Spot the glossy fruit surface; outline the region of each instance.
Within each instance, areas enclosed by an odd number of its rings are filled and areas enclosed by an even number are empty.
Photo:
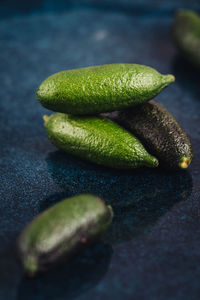
[[[199,68],[200,68],[200,16],[196,13],[192,11],[186,10],[181,10],[177,13],[173,26],[173,38],[176,45],[181,54],[190,62],[195,66]]]
[[[63,259],[67,259],[80,250],[93,242],[107,230],[112,221],[113,215],[112,208],[108,206],[98,197],[88,194],[80,194],[80,195],[65,199],[38,215],[32,222],[28,224],[21,234],[18,240],[18,251],[24,269],[27,274],[32,276],[39,271],[44,271],[63,260]]]
[[[149,152],[150,153],[158,158],[160,164],[167,168],[176,169],[186,169],[190,164],[193,158],[193,150],[191,142],[187,134],[167,109],[160,104],[152,100],[147,103],[138,106],[137,109],[130,109],[105,115],[123,126],[139,138]]]
[[[108,65],[102,65],[64,71],[54,74],[47,78],[39,87],[36,92],[36,96],[42,105],[46,108],[54,111],[78,115],[93,114],[120,109],[142,103],[156,96],[164,88],[174,81],[174,75],[162,75],[154,69],[147,66],[135,64],[110,64]]]
[[[157,159],[149,154],[137,138],[136,138],[125,129],[106,118],[96,117],[78,117],[60,113],[56,113],[49,117],[45,116],[44,119],[48,137],[53,144],[60,149],[64,150],[66,152],[88,160],[98,164],[115,168],[125,169],[141,167],[141,166],[156,167],[158,163]]]

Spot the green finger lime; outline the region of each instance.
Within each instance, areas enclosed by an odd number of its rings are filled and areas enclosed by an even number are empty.
[[[94,195],[86,194],[80,194],[80,195],[65,199],[56,204],[40,214],[27,225],[20,235],[17,243],[18,253],[23,267],[28,276],[33,276],[40,271],[45,271],[64,260],[69,259],[73,255],[97,240],[108,228],[112,222],[113,214],[111,206],[107,206],[104,201]]]
[[[60,113],[56,113],[49,117],[45,116],[44,117],[47,134],[51,142],[57,147],[68,153],[101,165],[108,166],[114,168],[124,169],[137,168],[142,166],[157,167],[158,163],[157,159],[148,153],[138,139],[123,128],[106,118],[91,116],[92,117],[85,116],[79,117]]]
[[[111,64],[109,65],[96,66],[59,72],[47,78],[39,87],[36,92],[36,96],[42,105],[46,108],[54,111],[72,114],[76,115],[93,114],[120,109],[142,103],[154,97],[164,88],[175,80],[173,75],[162,75],[154,69],[147,66],[135,64]]]
[[[199,68],[200,68],[200,16],[196,13],[192,11],[186,10],[181,10],[177,13],[173,26],[173,38],[176,45],[181,54],[190,62],[195,66]]]

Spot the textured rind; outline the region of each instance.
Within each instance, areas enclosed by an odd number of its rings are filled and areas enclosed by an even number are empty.
[[[18,241],[18,251],[23,265],[26,272],[32,272],[32,265],[29,265],[30,260],[34,267],[35,271],[43,271],[54,265],[64,258],[65,259],[70,257],[79,250],[93,242],[107,230],[112,221],[113,215],[112,208],[108,206],[98,197],[88,194],[83,194],[65,199],[60,202],[39,215],[30,223],[27,226],[21,234]]]
[[[200,68],[200,19],[199,15],[192,11],[186,10],[182,10],[177,13],[177,14],[175,18],[172,30],[173,35],[173,39],[178,49],[183,56],[196,67]]]
[[[55,146],[69,153],[96,163],[114,168],[126,169],[129,168],[135,168],[143,166],[156,167],[158,163],[157,159],[147,153],[140,141],[123,128],[108,119],[100,117],[78,117],[66,114],[56,113],[47,120],[45,125],[49,139]]]
[[[187,157],[191,161],[193,158],[193,151],[191,142],[188,136],[182,127],[178,123],[169,111],[165,107],[158,103],[152,100],[147,103],[138,106],[137,110],[133,109],[126,110],[104,115],[110,118],[123,126],[139,138],[145,146],[147,150],[158,158],[160,164],[168,168],[175,169],[179,169],[179,165],[183,157]]]
[[[108,65],[95,66],[84,68],[64,71],[54,74],[46,79],[39,87],[36,92],[36,96],[42,105],[47,108],[54,111],[73,114],[94,114],[129,107],[148,100],[154,97],[165,87],[175,80],[172,75],[162,75],[154,69],[148,66],[133,64],[110,64]]]

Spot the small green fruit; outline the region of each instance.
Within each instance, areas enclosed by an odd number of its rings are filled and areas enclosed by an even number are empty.
[[[162,75],[154,69],[148,66],[133,64],[112,64],[108,65],[96,66],[59,72],[49,77],[41,84],[36,92],[36,96],[42,105],[49,110],[77,115],[95,114],[107,111],[117,110],[142,103],[156,96],[164,88],[175,80],[173,75]]]

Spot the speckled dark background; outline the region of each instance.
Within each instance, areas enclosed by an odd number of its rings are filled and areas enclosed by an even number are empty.
[[[24,1],[0,0],[0,205],[0,300],[25,299],[49,299],[57,300],[76,299],[99,299],[196,300],[200,299],[200,204],[199,200],[200,178],[200,82],[200,72],[188,65],[177,53],[170,36],[170,28],[176,8],[189,7],[200,11],[200,1],[177,0],[158,1],[152,0],[118,0]],[[172,72],[176,77],[176,82],[163,91],[156,99],[167,107],[174,115],[191,137],[196,157],[188,171],[170,173],[162,170],[116,171],[91,164],[67,155],[55,149],[48,140],[43,125],[42,115],[50,113],[40,106],[35,97],[34,92],[42,80],[53,73],[61,70],[91,65],[118,62],[139,63],[149,65],[164,73]],[[27,222],[44,209],[66,196],[70,196],[82,192],[91,192],[101,196],[112,205],[116,215],[109,231],[101,242],[70,262],[36,279],[28,280],[24,278],[15,257],[14,248],[16,237]]]

